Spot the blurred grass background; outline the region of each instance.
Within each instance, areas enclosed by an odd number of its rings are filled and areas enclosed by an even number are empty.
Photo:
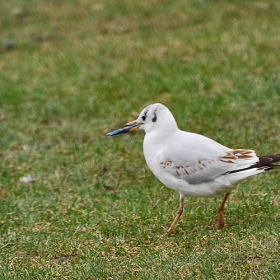
[[[114,138],[106,139],[106,133],[135,118],[144,107],[155,102],[162,102],[172,111],[181,129],[203,134],[233,148],[254,148],[258,154],[279,153],[280,109],[280,32],[280,5],[277,1],[165,0],[76,1],[2,0],[0,4],[0,23],[2,44],[0,48],[0,160],[0,211],[1,215],[0,256],[0,279],[278,279],[280,269],[279,256],[280,174],[271,172],[245,181],[231,196],[226,208],[226,228],[220,232],[216,230],[217,209],[221,199],[187,199],[184,213],[173,237],[164,233],[172,221],[178,206],[178,194],[162,185],[147,168],[142,153],[143,133],[139,132]],[[29,183],[21,182],[29,173],[34,180]]]

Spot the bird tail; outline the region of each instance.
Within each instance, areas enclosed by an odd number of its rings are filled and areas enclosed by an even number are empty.
[[[276,155],[263,156],[259,156],[259,161],[254,165],[249,168],[255,168],[253,167],[259,168],[263,168],[267,171],[273,169],[280,169],[280,165],[275,164],[275,163],[280,162],[280,154],[276,154]]]
[[[275,164],[275,163],[280,162],[280,154],[276,154],[278,155],[264,156],[259,156],[259,161],[256,163],[248,167],[247,168],[234,170],[227,173],[228,177],[228,180],[232,183],[230,184],[235,184],[243,180],[248,177],[267,171],[274,169],[280,169],[280,165]]]

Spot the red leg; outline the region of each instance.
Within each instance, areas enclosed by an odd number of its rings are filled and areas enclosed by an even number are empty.
[[[218,213],[218,223],[217,227],[218,229],[222,229],[223,228],[225,223],[224,220],[224,207],[228,198],[230,194],[230,191],[228,194],[227,192],[219,208]]]
[[[178,212],[171,225],[167,232],[168,234],[172,234],[174,233],[174,229],[179,219],[183,212],[184,203],[182,202],[184,202],[184,198],[180,198],[180,206]]]

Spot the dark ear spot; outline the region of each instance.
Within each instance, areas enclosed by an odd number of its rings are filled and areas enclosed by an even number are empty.
[[[157,120],[157,116],[155,112],[153,119],[152,118],[152,122],[156,122]]]

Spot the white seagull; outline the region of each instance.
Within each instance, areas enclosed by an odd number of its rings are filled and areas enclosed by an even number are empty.
[[[170,188],[179,192],[180,196],[180,205],[178,213],[168,230],[168,234],[173,234],[176,225],[183,211],[184,196],[203,197],[215,197],[220,194],[224,193],[225,195],[218,211],[218,229],[224,228],[224,208],[226,201],[232,190],[238,183],[251,176],[280,167],[280,166],[273,163],[280,161],[280,154],[268,156],[257,156],[254,150],[240,149],[232,149],[222,145],[207,137],[197,134],[183,131],[179,129],[173,116],[169,109],[160,103],[156,103],[148,106],[142,111],[136,120],[128,123],[121,129],[106,134],[112,136],[128,132],[139,129],[143,129],[146,132],[143,145],[145,159],[147,164],[156,177],[165,185]]]

